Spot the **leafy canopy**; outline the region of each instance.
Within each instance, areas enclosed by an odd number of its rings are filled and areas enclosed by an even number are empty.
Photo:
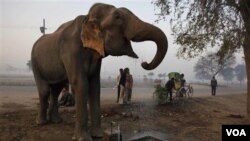
[[[240,0],[153,0],[152,2],[155,6],[159,8],[158,14],[158,21],[162,20],[166,20],[166,16],[171,14],[170,22],[172,30],[176,40],[174,41],[181,46],[177,53],[178,57],[188,58],[192,58],[197,56],[207,49],[207,47],[220,47],[217,53],[221,61],[226,55],[231,55],[235,52],[238,51],[243,44],[244,38],[245,27],[239,10]]]

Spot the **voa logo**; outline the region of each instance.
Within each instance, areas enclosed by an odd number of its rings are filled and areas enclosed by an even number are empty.
[[[232,136],[246,136],[246,133],[244,129],[238,130],[240,129],[226,129],[226,131],[228,136],[234,135]]]

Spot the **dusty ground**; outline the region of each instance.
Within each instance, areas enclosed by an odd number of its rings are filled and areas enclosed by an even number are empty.
[[[195,92],[194,97],[187,99],[180,99],[173,102],[175,103],[159,106],[157,106],[152,97],[153,89],[151,88],[135,88],[133,92],[133,103],[130,105],[115,104],[116,97],[114,88],[106,88],[102,89],[102,101],[101,99],[103,117],[102,120],[102,129],[110,129],[110,122],[112,121],[116,122],[115,128],[119,123],[124,140],[128,139],[136,133],[148,131],[157,131],[166,134],[169,141],[221,141],[221,124],[246,124],[245,114],[246,112],[246,97],[245,90],[222,87],[218,89],[218,96],[214,97],[210,96],[210,89],[206,86],[194,86]],[[61,115],[64,121],[60,124],[49,124],[42,126],[35,125],[35,120],[37,113],[36,109],[38,101],[37,92],[36,88],[33,86],[24,86],[20,87],[16,86],[0,86],[0,141],[70,141],[73,133],[75,117],[74,119],[75,112],[74,108],[60,108]]]

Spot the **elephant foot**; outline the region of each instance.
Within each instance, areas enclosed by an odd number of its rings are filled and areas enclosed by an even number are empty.
[[[48,121],[52,123],[60,123],[64,120],[58,115],[53,115],[55,116],[50,116],[48,117]]]
[[[76,134],[73,135],[72,140],[77,141],[93,141],[93,140],[89,134],[85,133],[82,134],[77,136]]]
[[[92,128],[91,131],[91,136],[95,138],[99,138],[103,137],[103,130],[100,128]]]
[[[41,125],[47,124],[49,122],[47,120],[38,116],[36,119],[36,124]]]

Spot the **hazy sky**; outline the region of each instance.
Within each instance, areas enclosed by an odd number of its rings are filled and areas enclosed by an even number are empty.
[[[171,31],[169,25],[169,21],[157,23],[153,22],[157,19],[155,8],[150,0],[77,0],[0,0],[0,61],[0,66],[8,64],[20,68],[25,68],[27,62],[30,58],[31,50],[34,43],[41,35],[39,28],[42,24],[42,19],[45,18],[47,28],[46,33],[50,33],[63,23],[73,19],[79,15],[86,15],[89,9],[94,3],[99,2],[111,4],[117,7],[125,7],[129,9],[142,20],[153,24],[163,30],[167,36],[169,41],[169,47],[168,52],[165,58],[158,68],[152,71],[157,75],[159,73],[167,73],[173,71],[178,71],[186,74],[186,78],[189,79],[193,78],[194,74],[192,73],[195,60],[185,60],[176,58],[177,45],[173,44],[173,39],[171,36]],[[143,42],[139,43],[133,43],[133,48],[140,58],[136,60],[126,56],[118,57],[112,57],[110,56],[103,59],[102,70],[102,76],[106,77],[110,75],[116,76],[119,68],[129,67],[133,75],[137,77],[141,77],[149,72],[142,69],[140,65],[142,61],[151,61],[154,56],[157,48],[153,42]]]

